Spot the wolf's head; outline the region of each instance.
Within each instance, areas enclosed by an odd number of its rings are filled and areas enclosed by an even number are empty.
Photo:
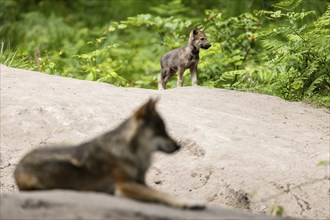
[[[180,149],[180,145],[177,144],[168,134],[166,130],[165,124],[164,122],[156,110],[155,106],[158,100],[151,99],[143,105],[135,112],[133,117],[137,120],[138,124],[138,128],[136,130],[136,134],[133,139],[137,148],[141,146],[146,148],[151,151],[155,151],[158,150],[167,153],[172,153]]]
[[[209,43],[205,34],[204,28],[200,29],[195,28],[190,32],[189,39],[190,43],[197,49],[199,50],[200,48],[207,49],[212,45]]]

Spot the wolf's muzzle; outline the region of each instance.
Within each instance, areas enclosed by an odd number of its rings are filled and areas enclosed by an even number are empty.
[[[209,44],[203,44],[201,47],[201,48],[206,49],[210,48],[211,46],[211,44],[207,43]]]

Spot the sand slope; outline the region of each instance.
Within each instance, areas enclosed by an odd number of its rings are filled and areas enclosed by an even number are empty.
[[[40,196],[44,199],[49,195],[50,201],[54,194],[68,193],[68,201],[82,195],[71,192],[59,192],[28,194],[18,194],[12,175],[14,168],[21,157],[31,149],[55,143],[80,143],[117,126],[139,106],[150,97],[160,97],[158,108],[166,123],[170,134],[183,145],[183,149],[174,155],[156,154],[154,162],[146,181],[152,186],[179,196],[202,200],[206,202],[211,210],[219,210],[214,207],[235,207],[255,213],[270,213],[271,206],[276,205],[283,206],[286,216],[313,218],[330,218],[329,189],[329,166],[316,166],[321,160],[329,160],[329,112],[325,109],[319,109],[299,103],[291,103],[275,97],[256,94],[200,87],[186,87],[160,91],[132,88],[118,88],[108,84],[71,79],[11,68],[1,65],[1,156],[0,160],[1,202],[5,201],[6,207],[14,206],[28,197]],[[83,207],[78,198],[78,203],[76,209]],[[109,201],[116,198],[108,197]],[[141,204],[145,207],[150,205]]]

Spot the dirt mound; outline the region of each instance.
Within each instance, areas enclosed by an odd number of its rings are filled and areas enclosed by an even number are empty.
[[[329,218],[329,166],[316,166],[320,161],[329,160],[329,114],[326,109],[319,109],[299,103],[288,102],[271,96],[201,87],[186,87],[161,91],[132,88],[118,88],[108,84],[71,79],[11,68],[1,65],[1,156],[0,160],[1,196],[1,215],[15,217],[16,212],[10,212],[9,208],[19,207],[20,213],[29,213],[30,218],[45,217],[50,218],[55,213],[71,218],[76,217],[87,218],[93,215],[100,216],[116,216],[116,211],[108,213],[107,208],[115,207],[117,203],[130,208],[131,202],[139,206],[143,206],[143,211],[127,214],[135,216],[140,215],[145,219],[145,210],[158,205],[144,204],[103,195],[88,194],[95,202],[89,209],[85,202],[85,193],[59,192],[18,193],[12,174],[17,163],[22,156],[32,149],[55,143],[80,143],[115,127],[150,97],[160,96],[158,108],[166,123],[170,134],[183,145],[182,150],[174,155],[156,154],[147,178],[148,185],[179,196],[203,201],[208,204],[208,210],[200,213],[216,212],[223,207],[230,207],[255,213],[270,213],[272,207],[281,206],[284,210],[284,215],[311,218]],[[52,203],[55,197],[64,198],[58,206]],[[98,209],[92,210],[99,205],[103,208],[102,215],[95,215]],[[81,211],[81,216],[70,214],[71,209]],[[168,211],[167,207],[158,206]],[[165,214],[159,218],[167,218]]]

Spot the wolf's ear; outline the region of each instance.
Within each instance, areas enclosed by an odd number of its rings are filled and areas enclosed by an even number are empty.
[[[156,108],[155,106],[158,101],[158,98],[154,99],[151,98],[143,105],[134,113],[134,117],[137,119],[141,119],[146,118],[146,117],[154,114],[155,111],[156,113]]]
[[[206,27],[203,27],[199,30],[202,32],[204,32],[205,28]]]
[[[192,31],[193,35],[197,35],[199,31],[197,28],[194,28]]]

